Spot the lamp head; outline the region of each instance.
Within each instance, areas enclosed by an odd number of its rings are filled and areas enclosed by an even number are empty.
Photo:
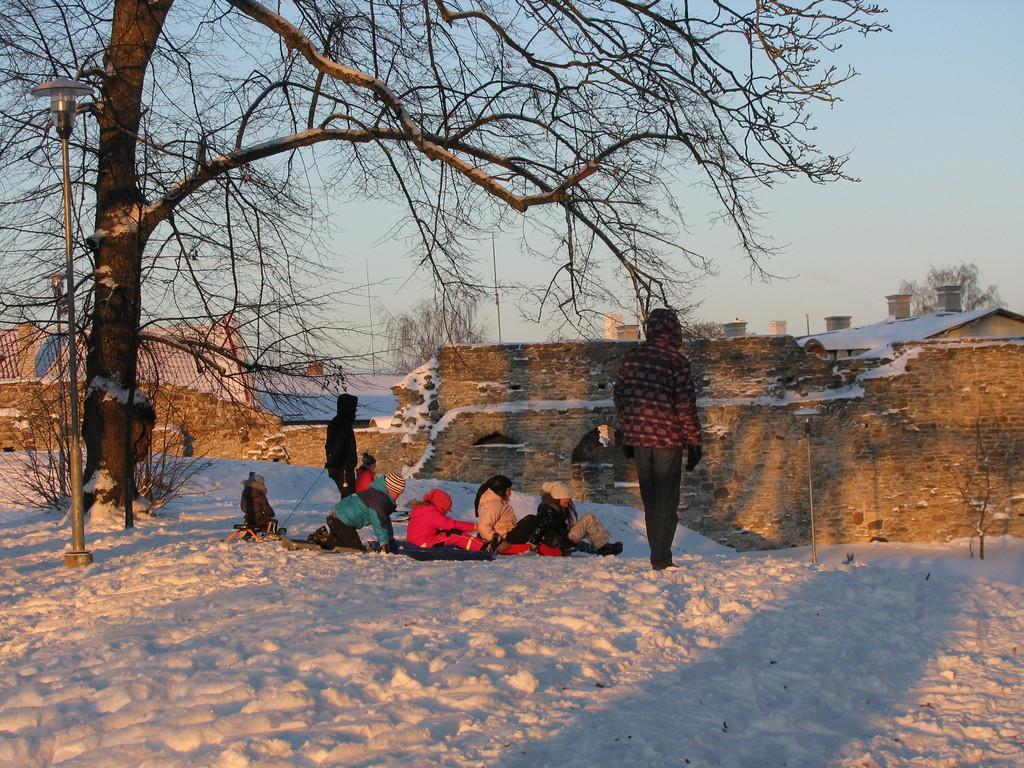
[[[61,78],[43,83],[32,90],[32,95],[41,98],[49,98],[51,103],[51,117],[58,134],[63,139],[69,138],[73,128],[76,106],[76,101],[79,97],[92,96],[93,90],[91,86],[69,79]]]

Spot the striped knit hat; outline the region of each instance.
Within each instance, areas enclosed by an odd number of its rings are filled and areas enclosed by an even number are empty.
[[[404,478],[399,473],[389,473],[385,475],[385,485],[388,492],[393,498],[396,498],[402,494],[405,488],[406,483]]]

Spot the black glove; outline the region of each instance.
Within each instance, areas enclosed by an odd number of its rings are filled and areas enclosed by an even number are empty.
[[[702,445],[687,445],[687,460],[685,466],[687,472],[693,471],[694,469],[700,461],[702,456]]]
[[[622,447],[623,452],[627,459],[632,459],[635,457],[635,451],[633,445],[623,444]]]

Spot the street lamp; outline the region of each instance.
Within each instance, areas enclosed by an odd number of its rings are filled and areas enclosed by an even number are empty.
[[[807,443],[807,475],[810,521],[811,557],[812,564],[817,564],[814,510],[812,458],[811,449],[811,419],[819,413],[818,408],[800,408],[794,413],[803,422],[805,435]]]
[[[69,163],[69,140],[73,130],[77,98],[92,95],[91,86],[67,79],[57,79],[37,86],[32,92],[33,96],[50,99],[52,121],[60,138],[62,150],[65,253],[66,306],[68,327],[68,339],[70,411],[70,437],[69,441],[72,548],[64,553],[64,564],[71,567],[84,566],[93,563],[92,553],[84,548],[84,507],[77,368],[77,334],[75,310],[75,286],[72,250],[70,170]]]

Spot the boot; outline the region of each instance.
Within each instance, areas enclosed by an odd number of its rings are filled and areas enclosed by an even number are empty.
[[[582,540],[574,545],[574,551],[590,554],[598,554],[598,551],[593,546],[591,542]]]
[[[596,550],[596,554],[601,556],[620,555],[623,549],[623,545],[622,542],[611,542]]]

